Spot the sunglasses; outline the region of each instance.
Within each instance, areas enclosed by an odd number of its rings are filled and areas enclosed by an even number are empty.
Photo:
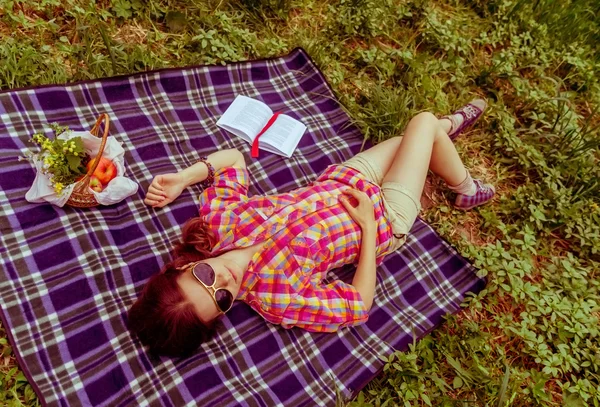
[[[221,313],[225,313],[232,307],[234,300],[234,296],[229,290],[221,288],[215,289],[216,277],[215,273],[212,267],[205,263],[191,263],[188,267],[197,281],[203,285],[211,295],[218,309]]]

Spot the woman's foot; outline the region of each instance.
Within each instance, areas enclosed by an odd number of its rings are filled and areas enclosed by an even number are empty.
[[[473,179],[476,189],[475,193],[471,195],[465,194],[457,194],[454,204],[456,208],[464,210],[468,210],[481,205],[485,204],[493,198],[495,194],[495,189],[493,185],[489,184],[484,184],[481,180]]]
[[[482,99],[475,99],[459,109],[450,115],[444,116],[440,119],[447,119],[451,124],[448,135],[452,141],[459,136],[464,130],[472,125],[481,117],[487,106],[487,103]]]

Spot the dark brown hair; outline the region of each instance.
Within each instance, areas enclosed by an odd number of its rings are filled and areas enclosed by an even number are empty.
[[[128,313],[128,329],[138,336],[143,345],[147,345],[152,354],[176,357],[181,356],[187,356],[197,349],[200,344],[210,338],[214,332],[213,326],[204,324],[198,317],[194,311],[193,305],[185,298],[178,285],[176,280],[183,271],[178,268],[191,262],[202,260],[212,257],[211,250],[217,240],[200,217],[189,219],[184,226],[182,236],[182,241],[176,243],[173,252],[173,260],[165,265],[161,272],[152,276],[148,281],[141,294]]]

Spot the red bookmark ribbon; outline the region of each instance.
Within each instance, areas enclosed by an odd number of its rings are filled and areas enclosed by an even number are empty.
[[[277,112],[273,114],[273,115],[269,120],[265,126],[258,134],[253,141],[251,151],[251,156],[254,158],[258,158],[259,154],[259,137],[267,131],[273,124],[281,113],[282,112]]]

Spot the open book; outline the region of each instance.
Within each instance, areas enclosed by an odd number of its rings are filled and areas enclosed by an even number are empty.
[[[264,103],[239,94],[234,101],[217,122],[218,126],[240,137],[253,145],[253,156],[258,157],[258,147],[270,152],[290,158],[306,129],[305,125],[299,121],[285,114],[275,113]]]

